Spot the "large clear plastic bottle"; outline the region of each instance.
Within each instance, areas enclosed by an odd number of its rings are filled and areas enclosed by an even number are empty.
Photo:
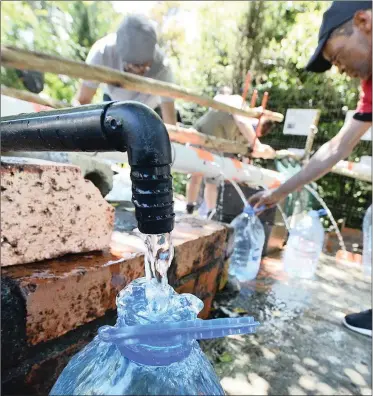
[[[366,212],[363,222],[363,261],[364,271],[366,275],[371,276],[372,264],[372,209],[371,205]]]
[[[255,213],[254,209],[249,205],[244,208],[244,211],[231,222],[231,225],[234,229],[234,241],[233,252],[230,261],[229,274],[235,276],[240,282],[244,282],[253,280],[256,278],[260,268],[261,257],[265,240],[265,234],[263,225]]]
[[[314,211],[316,210],[310,210],[301,220],[296,223],[294,228],[291,229],[290,233],[283,257],[284,268],[290,277],[307,278],[312,278],[316,271],[319,258],[323,248],[325,232],[320,220],[320,215],[326,214],[324,210]]]
[[[99,329],[99,333],[92,342],[70,360],[52,389],[50,395],[225,395],[220,382],[210,363],[201,350],[196,339],[221,337],[230,334],[239,334],[252,333],[258,324],[250,317],[244,318],[205,320],[197,319],[197,315],[203,307],[203,302],[191,294],[177,294],[168,284],[160,286],[154,278],[150,281],[139,277],[120,292],[117,298],[118,318],[115,326],[105,326]]]

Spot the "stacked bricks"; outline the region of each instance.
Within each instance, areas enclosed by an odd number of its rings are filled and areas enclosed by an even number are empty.
[[[115,300],[117,293],[134,279],[144,275],[144,257],[141,239],[133,232],[113,232],[111,248],[106,251],[71,255],[30,264],[11,266],[2,269],[2,346],[3,350],[2,373],[3,394],[47,394],[69,359],[95,336],[99,327],[105,324],[114,324],[116,319]],[[220,224],[191,218],[177,219],[173,235],[175,255],[169,271],[169,283],[180,293],[193,293],[204,301],[204,308],[199,317],[206,318],[209,314],[213,300],[221,281],[225,258],[228,237],[232,235],[230,229]]]
[[[84,179],[78,167],[41,160],[2,157],[1,169],[2,179],[2,279],[1,299],[2,309],[2,394],[47,394],[70,358],[92,339],[100,326],[115,323],[116,315],[116,294],[133,280],[144,275],[144,243],[135,229],[137,225],[134,214],[117,206],[114,232],[114,208],[105,201],[91,182]],[[168,275],[170,284],[180,293],[192,293],[204,301],[204,308],[200,314],[201,319],[208,317],[216,291],[224,283],[222,274],[227,267],[228,240],[232,241],[232,229],[221,224],[181,216],[176,222],[173,238],[175,253]]]

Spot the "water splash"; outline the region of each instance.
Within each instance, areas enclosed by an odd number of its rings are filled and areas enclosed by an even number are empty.
[[[286,226],[287,231],[290,231],[290,227],[287,217],[284,212],[280,205],[281,204],[276,204],[276,206],[280,213],[284,222],[285,228]]]
[[[145,258],[145,275],[148,281],[154,278],[162,285],[168,284],[167,272],[171,264],[174,254],[174,248],[172,242],[171,233],[165,233],[167,234],[146,235],[145,238],[146,253]]]
[[[145,276],[147,281],[145,293],[147,302],[147,312],[150,316],[159,315],[160,312],[167,310],[170,299],[170,289],[168,283],[167,273],[172,261],[174,254],[174,246],[173,246],[171,234],[167,233],[168,234],[146,235],[144,240],[146,248],[145,259]]]
[[[317,192],[317,191],[308,185],[305,185],[304,188],[308,190],[316,199],[320,204],[326,211],[329,218],[332,224],[337,236],[341,250],[345,251],[347,250],[343,240],[343,238],[340,232],[337,224],[331,212],[324,201]]]

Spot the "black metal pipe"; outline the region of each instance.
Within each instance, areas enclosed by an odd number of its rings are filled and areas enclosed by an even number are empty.
[[[14,151],[115,151],[128,152],[128,158],[131,169],[132,191],[139,231],[148,234],[158,234],[173,231],[174,221],[171,167],[172,160],[170,143],[167,131],[161,119],[153,110],[138,102],[109,102],[98,105],[90,105],[66,109],[5,117],[1,118],[1,152]]]

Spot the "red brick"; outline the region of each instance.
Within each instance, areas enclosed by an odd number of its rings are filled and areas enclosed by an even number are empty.
[[[219,284],[218,291],[220,291],[224,289],[228,280],[229,272],[230,258],[229,258],[224,261],[223,269],[222,267],[222,272]]]
[[[39,263],[13,267],[2,271],[4,276],[8,276],[19,282],[19,286],[25,298],[27,315],[26,322],[26,329],[27,339],[30,344],[36,344],[63,335],[68,331],[105,314],[106,310],[115,308],[115,297],[118,291],[132,280],[144,275],[144,264],[143,257],[138,255],[128,259],[117,257],[108,252],[85,255],[72,255],[67,258],[44,261]]]
[[[184,284],[180,286],[175,289],[179,294],[186,293],[194,294],[195,284],[196,284],[196,280],[195,278],[190,280]]]
[[[114,222],[114,209],[101,195],[98,189],[89,181],[85,180],[79,168],[75,166],[29,158],[3,157],[0,166],[2,192],[1,197],[1,266],[7,266],[30,263],[62,256],[71,253],[79,253],[107,249],[110,243]]]
[[[205,240],[205,247],[202,256],[202,266],[206,265],[212,262],[212,261],[221,257],[225,254],[226,242],[227,233],[225,228],[224,233],[220,232],[215,232],[207,238]]]
[[[214,296],[217,290],[218,282],[218,277],[222,271],[221,266],[219,261],[217,261],[215,266],[214,266],[208,271],[201,273],[198,278],[197,284],[195,288],[195,295],[200,298],[204,298],[207,295],[212,295]]]
[[[198,317],[202,319],[207,319],[211,310],[212,304],[214,297],[215,296],[212,296],[208,297],[203,300],[204,304],[204,308],[202,310],[199,314]]]
[[[363,243],[363,238],[362,231],[358,229],[355,229],[344,227],[341,233],[347,250],[354,253],[358,253],[358,249],[361,251]],[[326,233],[325,237],[324,250],[325,253],[333,255],[337,253],[340,248],[338,237],[334,231]]]
[[[225,246],[225,242],[227,231],[226,227],[216,222],[206,221],[190,217],[182,217],[176,224],[173,234],[173,238],[175,247],[175,257],[177,262],[176,275],[177,279],[179,279],[210,263],[215,258],[220,257],[223,253]]]
[[[102,316],[109,310],[115,308],[116,293],[133,280],[144,275],[143,244],[137,237],[123,233],[114,233],[112,242],[111,251],[66,256],[61,258],[30,264],[3,268],[2,275],[12,278],[17,284],[25,300],[26,310],[26,328],[27,342],[33,345],[56,338],[79,326]],[[212,223],[200,222],[194,220],[192,224],[188,222],[178,222],[175,227],[176,245],[176,267],[183,270],[178,272],[187,275],[193,273],[199,267],[195,263],[196,257],[202,256],[207,245],[206,240],[217,240],[216,234],[225,235],[226,231],[222,225]],[[200,295],[207,293],[215,294],[220,267],[217,260],[217,265],[207,273],[201,274],[198,281],[198,289],[195,294]],[[190,281],[179,288],[179,292],[192,292],[197,285]],[[198,240],[200,248],[198,253],[192,245]],[[220,247],[217,251],[223,251]]]
[[[362,265],[362,255],[357,253],[353,253],[348,251],[339,250],[336,255],[336,258],[337,262],[348,264],[353,264]]]

